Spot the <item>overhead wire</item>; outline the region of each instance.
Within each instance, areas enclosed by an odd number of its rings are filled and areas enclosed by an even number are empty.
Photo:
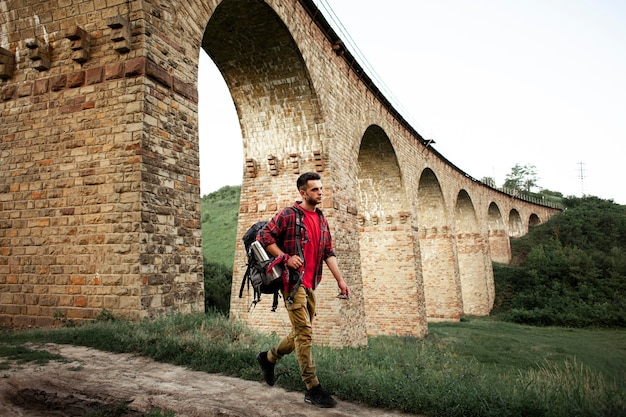
[[[422,130],[420,125],[407,109],[393,93],[389,87],[384,82],[381,77],[365,57],[363,53],[358,46],[327,0],[312,0],[323,13],[329,23],[340,36],[342,40],[348,47],[353,56],[358,60],[361,67],[365,69],[370,77],[376,84],[379,89],[392,104],[413,127],[417,129]]]

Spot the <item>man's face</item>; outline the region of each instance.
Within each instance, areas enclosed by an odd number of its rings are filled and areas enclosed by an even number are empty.
[[[306,190],[301,190],[300,193],[304,201],[314,206],[320,204],[322,200],[322,194],[323,196],[322,188],[322,184],[321,180],[310,180],[307,182],[307,186]]]

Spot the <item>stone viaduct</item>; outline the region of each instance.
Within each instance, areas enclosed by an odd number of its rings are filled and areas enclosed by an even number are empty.
[[[474,180],[440,154],[403,119],[360,66],[311,0],[0,0],[0,323],[12,326],[48,326],[61,317],[79,321],[93,319],[105,308],[118,316],[138,319],[172,311],[203,311],[197,78],[200,48],[204,48],[220,70],[230,90],[240,120],[244,149],[238,237],[255,221],[268,218],[296,198],[295,180],[302,171],[317,171],[322,175],[325,191],[324,210],[331,224],[339,262],[354,295],[348,302],[334,298],[337,290],[329,273],[319,290],[318,340],[329,345],[364,345],[369,334],[427,335],[427,321],[458,320],[465,314],[488,315],[494,300],[492,261],[507,262],[510,258],[509,237],[519,236],[557,211],[510,196]],[[250,297],[237,298],[238,288],[246,263],[240,238],[236,244],[231,315],[269,332],[287,325],[285,310],[269,313],[270,297],[250,311]],[[201,138],[211,143],[211,159],[220,159],[220,138]]]

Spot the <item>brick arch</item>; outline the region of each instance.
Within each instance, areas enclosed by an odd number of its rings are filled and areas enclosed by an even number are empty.
[[[512,209],[509,213],[509,237],[521,237],[524,233],[524,228],[520,214],[516,209]]]
[[[421,334],[420,328],[425,327],[423,312],[423,296],[417,282],[421,282],[416,260],[415,241],[410,222],[408,203],[396,154],[387,134],[380,126],[372,125],[366,129],[361,142],[358,158],[358,169],[359,199],[358,204],[360,257],[363,279],[363,296],[365,305],[367,333],[372,335],[389,334]],[[396,306],[396,313],[404,319],[389,321],[389,302]]]
[[[510,262],[511,256],[510,240],[506,230],[506,223],[505,223],[499,207],[495,202],[491,202],[488,209],[487,218],[488,235],[490,252],[491,257],[494,262],[506,263]]]
[[[489,258],[488,247],[485,243],[473,203],[466,190],[461,190],[458,194],[456,202],[455,213],[457,255],[463,303],[464,314],[479,315],[487,315],[493,306],[494,285],[493,280],[493,272]]]
[[[533,213],[532,213],[529,218],[528,223],[529,227],[536,226],[542,223],[541,220],[537,214]]]
[[[312,161],[320,157],[322,146],[315,127],[321,118],[318,100],[312,85],[309,74],[301,53],[286,25],[268,4],[253,0],[224,0],[215,10],[209,21],[203,36],[202,46],[217,66],[226,82],[239,116],[244,144],[244,154],[248,176],[255,177],[257,172],[269,170],[276,181],[285,170],[289,172],[298,171],[303,160]]]
[[[332,204],[333,189],[331,180],[324,170],[323,160],[325,151],[317,127],[322,119],[319,103],[304,57],[285,21],[285,16],[277,13],[274,2],[261,2],[254,0],[223,0],[215,9],[207,24],[202,41],[202,46],[222,74],[229,90],[239,118],[243,138],[244,166],[237,236],[241,236],[256,221],[269,219],[280,209],[293,203],[297,195],[295,184],[298,175],[307,171],[318,171],[323,177],[325,200]],[[252,294],[245,291],[242,299],[238,298],[240,279],[234,279],[231,297],[231,316],[248,321],[251,326],[268,331],[280,331],[289,320],[284,309],[279,309],[275,315],[257,314],[249,309]],[[242,277],[245,269],[245,256],[238,238],[233,277]],[[332,218],[331,206],[324,206],[325,214]],[[327,320],[321,320],[321,326],[331,326]],[[321,309],[317,313],[322,316],[330,313]],[[322,327],[319,332],[329,332]]]
[[[463,308],[458,266],[454,252],[454,239],[453,232],[450,227],[443,193],[439,180],[431,169],[427,168],[422,171],[419,182],[417,215],[419,226],[419,240],[427,317],[429,321],[458,320],[462,315]]]

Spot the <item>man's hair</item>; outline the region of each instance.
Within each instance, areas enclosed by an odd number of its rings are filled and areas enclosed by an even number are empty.
[[[296,183],[298,190],[306,190],[307,182],[310,180],[319,180],[322,178],[321,177],[318,173],[314,172],[308,172],[303,174],[297,179],[297,183]]]

